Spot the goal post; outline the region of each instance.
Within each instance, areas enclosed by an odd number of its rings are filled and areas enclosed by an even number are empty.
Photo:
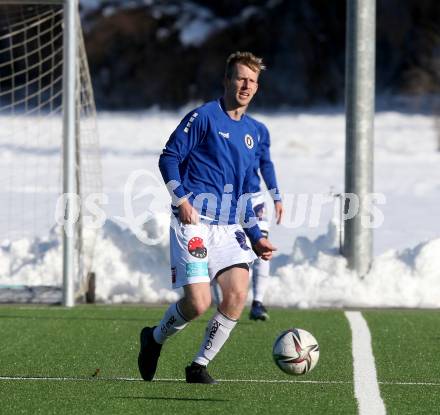
[[[77,99],[76,95],[77,69],[77,11],[78,7],[77,0],[69,0],[64,3],[64,7],[63,60],[64,63],[63,68],[63,195],[77,193],[75,182],[76,171],[75,162],[77,137],[76,106]],[[74,306],[74,233],[64,231],[63,234],[63,305],[69,307]],[[65,209],[65,218],[68,224],[71,223],[74,216],[74,207],[68,198]]]
[[[14,241],[26,239],[39,242],[50,233],[54,247],[59,243],[60,265],[52,279],[45,275],[37,280],[43,285],[54,285],[62,287],[62,304],[69,307],[73,306],[76,299],[85,296],[89,286],[88,277],[91,273],[96,230],[84,228],[82,203],[88,195],[101,192],[102,185],[96,117],[96,111],[78,9],[78,0],[3,0],[0,4],[0,115],[3,128],[0,134],[0,145],[11,149],[12,156],[9,165],[4,165],[0,173],[6,188],[2,198],[8,199],[0,213],[5,219],[0,224],[0,232],[8,242],[0,241],[7,251],[14,251]],[[0,284],[10,278],[14,285],[20,284],[27,285],[33,282],[24,271],[23,276],[11,265],[16,259],[11,258],[9,269],[1,268],[2,272],[10,275],[0,275]],[[63,200],[63,222],[56,220],[55,211],[61,196]],[[40,256],[35,259],[36,263],[44,259]],[[55,243],[53,234],[60,240]],[[72,199],[65,195],[78,196]]]

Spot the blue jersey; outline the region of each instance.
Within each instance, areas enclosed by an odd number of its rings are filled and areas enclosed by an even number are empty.
[[[159,166],[162,176],[170,191],[175,205],[177,198],[187,197],[200,214],[209,217],[212,223],[229,224],[242,223],[252,243],[256,243],[262,236],[255,219],[250,200],[251,193],[250,186],[258,146],[257,139],[258,132],[254,123],[245,113],[239,121],[231,119],[224,109],[220,99],[206,103],[187,114],[170,137],[159,159]]]
[[[253,168],[253,174],[250,183],[251,192],[256,193],[261,191],[261,181],[259,171],[264,181],[274,200],[280,200],[280,193],[277,184],[274,166],[270,156],[270,135],[267,126],[251,117],[249,117],[256,125],[258,132],[258,147],[254,165]]]

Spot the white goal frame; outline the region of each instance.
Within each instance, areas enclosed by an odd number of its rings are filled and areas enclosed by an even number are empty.
[[[78,29],[77,15],[78,11],[78,0],[3,0],[1,4],[22,5],[30,4],[41,5],[58,5],[63,6],[63,81],[63,116],[63,194],[78,194],[75,184],[76,178],[76,168],[77,134],[76,91],[77,73],[79,69],[77,58],[78,43],[76,34]],[[75,247],[74,232],[63,231],[63,288],[62,305],[68,307],[73,307],[75,303],[74,280],[74,263]],[[64,217],[67,224],[74,224],[74,204],[67,200]]]

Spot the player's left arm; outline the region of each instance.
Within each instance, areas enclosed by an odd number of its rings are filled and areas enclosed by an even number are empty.
[[[243,227],[245,232],[249,238],[256,254],[264,260],[271,260],[273,253],[276,249],[267,238],[264,237],[258,225],[252,205],[250,189],[250,180],[253,173],[252,166],[250,166],[245,177],[243,188],[244,192],[243,196],[246,204],[245,207],[245,213]]]
[[[262,125],[259,146],[260,157],[259,160],[259,169],[266,186],[269,190],[274,201],[276,223],[280,224],[284,212],[279,189],[277,183],[274,165],[271,159],[270,152],[270,136],[269,132],[265,126]]]
[[[277,250],[277,248],[272,245],[270,241],[266,238],[265,239],[264,237],[259,240],[253,246],[253,248],[257,255],[263,259],[264,260],[269,260],[273,257],[273,252]]]

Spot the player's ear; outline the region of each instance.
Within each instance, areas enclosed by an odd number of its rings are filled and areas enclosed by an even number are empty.
[[[259,78],[260,74],[258,71],[257,76],[255,80],[255,91],[257,91],[259,86]]]

